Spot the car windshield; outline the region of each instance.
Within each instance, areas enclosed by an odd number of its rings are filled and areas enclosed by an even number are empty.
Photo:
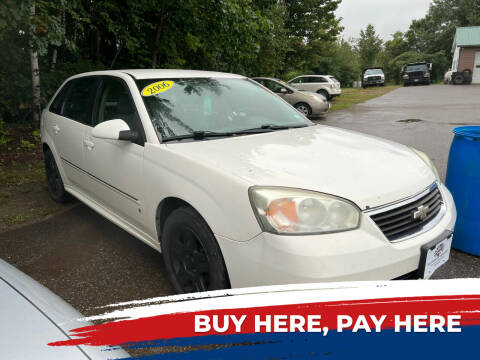
[[[406,71],[427,71],[428,69],[428,68],[427,64],[417,64],[413,65],[409,65],[406,67]]]
[[[255,82],[247,79],[239,78],[170,78],[168,79],[154,79],[136,80],[137,86],[141,94],[148,112],[157,132],[163,140],[173,137],[192,135],[199,132],[229,133],[265,127],[291,127],[312,125],[312,123],[279,97],[267,91]]]
[[[381,75],[383,74],[383,70],[381,69],[368,69],[365,71],[365,75]]]

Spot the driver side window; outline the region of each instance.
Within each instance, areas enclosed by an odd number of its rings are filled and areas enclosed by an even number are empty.
[[[121,80],[113,78],[105,78],[103,82],[100,96],[98,100],[98,112],[95,121],[95,125],[109,120],[118,119],[124,120],[132,130],[138,130],[138,125],[136,119],[136,114],[135,107],[130,96],[129,91],[121,81]]]
[[[104,77],[102,83],[100,92],[96,100],[96,107],[94,122],[94,126],[106,121],[111,120],[120,119],[126,122],[131,130],[137,131],[140,135],[137,144],[143,145],[144,139],[144,132],[129,90],[122,80],[114,77]]]
[[[264,83],[267,88],[273,92],[278,93],[279,93],[282,86],[277,83],[272,81],[266,80]]]

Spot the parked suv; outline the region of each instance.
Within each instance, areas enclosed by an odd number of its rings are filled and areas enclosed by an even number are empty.
[[[333,76],[329,75],[304,75],[292,79],[288,81],[288,83],[298,89],[308,91],[315,92],[321,94],[327,98],[327,100],[331,100],[333,97],[340,96],[342,92],[340,83]]]
[[[430,85],[431,81],[431,77],[432,63],[420,62],[418,63],[412,63],[405,65],[402,69],[402,77],[404,86],[407,86],[415,84],[419,84]]]
[[[252,78],[285,100],[306,116],[308,117],[313,116],[323,116],[330,110],[330,104],[325,97],[320,94],[306,91],[301,91],[288,85],[277,79],[261,77]]]
[[[385,84],[385,75],[383,71],[383,68],[366,68],[362,73],[362,87],[365,88],[369,86],[384,86]]]
[[[41,132],[48,189],[53,199],[62,203],[73,195],[102,215],[163,254],[166,270],[175,291],[181,293],[246,286],[352,280],[384,280],[407,276],[427,278],[448,259],[456,215],[455,206],[451,194],[441,182],[433,164],[423,152],[393,142],[343,129],[314,124],[283,100],[254,81],[239,75],[189,70],[123,70],[86,73],[69,78],[60,88],[42,113]]]

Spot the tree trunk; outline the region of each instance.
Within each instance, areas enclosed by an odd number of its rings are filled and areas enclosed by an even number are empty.
[[[159,60],[159,51],[161,35],[163,30],[165,13],[166,7],[166,0],[163,0],[162,4],[160,17],[160,21],[156,28],[156,34],[155,38],[153,54],[152,59],[152,68],[156,68],[158,66]]]
[[[55,68],[57,60],[57,51],[58,53],[57,47],[54,47],[53,50],[52,55],[50,68],[50,72],[56,71],[55,70]]]
[[[96,36],[95,41],[96,39],[95,48],[95,59],[96,63],[99,63],[100,61],[100,57],[101,49],[100,51],[101,45],[101,34],[97,27],[96,34]]]
[[[111,64],[110,69],[114,69],[113,68],[120,53],[122,49],[123,45],[123,44],[120,40],[117,44],[116,48],[116,52]]]
[[[36,31],[34,23],[36,10],[35,5],[35,1],[32,1],[30,7],[30,26],[29,47],[31,68],[32,82],[33,99],[32,103],[33,117],[34,124],[39,127],[40,123],[41,109],[40,76],[38,60],[38,53],[35,47],[32,34],[33,35]]]
[[[157,66],[158,60],[158,53],[159,43],[161,31],[161,25],[157,25],[156,32],[154,47],[153,55],[152,60],[152,68],[154,68],[154,70]]]

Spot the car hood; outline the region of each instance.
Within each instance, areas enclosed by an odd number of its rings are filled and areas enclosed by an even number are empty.
[[[384,205],[416,194],[425,189],[435,181],[435,176],[429,167],[408,147],[386,140],[346,130],[320,125],[303,128],[286,130],[262,134],[212,140],[168,144],[169,147],[191,158],[240,177],[252,185],[263,186],[280,186],[305,189],[326,193],[342,197],[354,202],[362,209]]]

